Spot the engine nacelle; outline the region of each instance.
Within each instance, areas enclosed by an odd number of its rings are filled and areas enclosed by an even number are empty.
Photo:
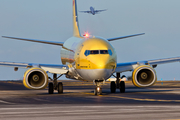
[[[48,76],[45,71],[40,68],[30,68],[32,69],[28,69],[25,73],[24,75],[23,82],[24,86],[30,89],[43,89],[47,87],[48,83]]]
[[[132,76],[132,81],[135,86],[140,87],[147,87],[153,85],[155,82],[156,84],[157,79],[156,72],[153,68],[147,65],[142,65],[138,67],[133,71]]]

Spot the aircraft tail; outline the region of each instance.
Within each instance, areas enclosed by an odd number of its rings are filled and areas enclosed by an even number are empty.
[[[73,36],[77,37],[81,37],[79,27],[78,16],[77,11],[77,7],[76,0],[73,0]]]

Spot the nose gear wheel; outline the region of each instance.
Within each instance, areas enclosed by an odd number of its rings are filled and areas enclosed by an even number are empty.
[[[97,95],[102,95],[102,88],[100,87],[96,87],[94,91],[94,94]]]

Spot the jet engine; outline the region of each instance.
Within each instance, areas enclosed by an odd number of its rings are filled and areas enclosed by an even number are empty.
[[[24,86],[30,89],[43,89],[47,87],[48,83],[48,76],[44,70],[40,68],[30,68],[32,69],[28,69],[25,73],[24,75],[23,82]]]
[[[140,87],[147,87],[153,85],[157,80],[156,71],[151,67],[147,65],[142,65],[140,66],[135,69],[134,70],[132,74],[132,81],[135,86]]]

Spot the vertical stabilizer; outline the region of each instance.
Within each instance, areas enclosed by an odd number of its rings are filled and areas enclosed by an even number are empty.
[[[76,0],[73,0],[73,36],[80,37],[81,37],[80,34],[79,25],[78,20],[77,9],[77,5]]]

